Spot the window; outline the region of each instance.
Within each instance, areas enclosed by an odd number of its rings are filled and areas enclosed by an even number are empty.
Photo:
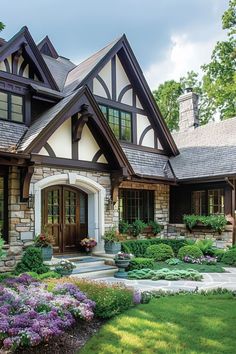
[[[192,213],[199,215],[225,214],[224,213],[224,189],[208,189],[210,190],[193,191],[192,194]]]
[[[143,190],[131,189],[120,189],[119,194],[119,215],[120,219],[124,220],[130,223],[138,219],[142,220],[145,222],[147,222],[154,219],[154,191]]]
[[[99,107],[107,120],[113,132],[117,139],[130,142],[132,141],[132,134],[131,117],[131,113],[123,111],[113,108],[106,106],[100,105]]]
[[[23,122],[23,97],[21,96],[10,94],[11,93],[0,92],[0,117],[1,119],[10,120],[16,122]]]

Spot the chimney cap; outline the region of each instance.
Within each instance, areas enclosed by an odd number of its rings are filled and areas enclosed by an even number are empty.
[[[184,89],[184,93],[188,93],[193,92],[193,88],[191,87],[187,87]]]

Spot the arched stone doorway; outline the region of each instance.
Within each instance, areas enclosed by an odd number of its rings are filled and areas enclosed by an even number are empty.
[[[98,244],[96,250],[103,250],[103,244],[101,238],[104,232],[104,209],[105,189],[101,185],[89,178],[75,173],[65,173],[63,174],[53,175],[45,178],[31,185],[31,192],[35,197],[35,233],[37,234],[41,232],[44,220],[43,219],[43,204],[44,192],[41,191],[47,190],[48,187],[58,186],[63,187],[67,186],[72,188],[71,191],[77,190],[79,195],[80,192],[84,192],[86,194],[87,204],[87,232],[88,236],[95,238]]]

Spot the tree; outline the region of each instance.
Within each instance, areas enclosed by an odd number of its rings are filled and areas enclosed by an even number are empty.
[[[5,26],[0,20],[0,31],[2,31],[5,27]]]
[[[222,17],[222,25],[223,29],[227,30],[228,40],[217,42],[212,54],[210,63],[202,66],[205,75],[203,77],[203,88],[217,111],[219,112],[221,120],[236,116],[236,40],[235,36],[236,32],[236,0],[231,0],[229,3],[229,7],[224,13]]]

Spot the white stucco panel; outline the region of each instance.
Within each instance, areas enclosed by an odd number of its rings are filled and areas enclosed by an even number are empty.
[[[117,55],[116,56],[116,85],[117,97],[118,97],[122,89],[126,86],[130,84],[130,82],[126,73]]]
[[[39,155],[48,156],[49,156],[49,155],[46,149],[44,147],[39,151]]]
[[[102,78],[105,83],[110,94],[111,96],[112,94],[112,83],[111,66],[111,61],[109,61],[103,68],[99,73],[99,76]]]
[[[27,64],[23,72],[23,77],[29,78],[29,65]],[[18,61],[18,65],[17,70],[18,76],[19,74],[20,68],[23,62],[24,62],[24,59],[21,55]]]
[[[137,114],[137,142],[139,142],[140,137],[145,128],[147,128],[150,124],[150,123],[147,116],[139,114]]]
[[[143,109],[143,106],[142,106],[138,97],[137,95],[136,97],[136,107],[140,109]]]
[[[87,125],[85,125],[82,132],[81,140],[79,141],[78,148],[79,160],[90,161],[92,161],[93,158],[96,153],[100,148],[90,130]]]
[[[145,135],[143,140],[142,145],[143,146],[154,148],[154,130],[152,129],[148,131]]]
[[[6,65],[5,64],[3,60],[1,63],[0,61],[0,70],[3,71],[7,71]],[[8,58],[7,56],[7,60],[9,64],[10,68],[10,72],[12,72],[12,59],[10,55]]]
[[[104,155],[102,154],[97,161],[97,162],[102,163],[108,163],[108,162]]]
[[[101,97],[108,98],[105,90],[99,81],[95,78],[93,80],[93,92],[94,94],[99,96]]]
[[[131,89],[126,92],[125,93],[122,98],[121,103],[128,104],[126,105],[131,105],[132,107],[133,103],[133,90]]]
[[[57,129],[49,139],[48,142],[57,157],[66,158],[72,158],[72,153],[71,148],[72,144],[71,139],[71,118],[69,118]]]

